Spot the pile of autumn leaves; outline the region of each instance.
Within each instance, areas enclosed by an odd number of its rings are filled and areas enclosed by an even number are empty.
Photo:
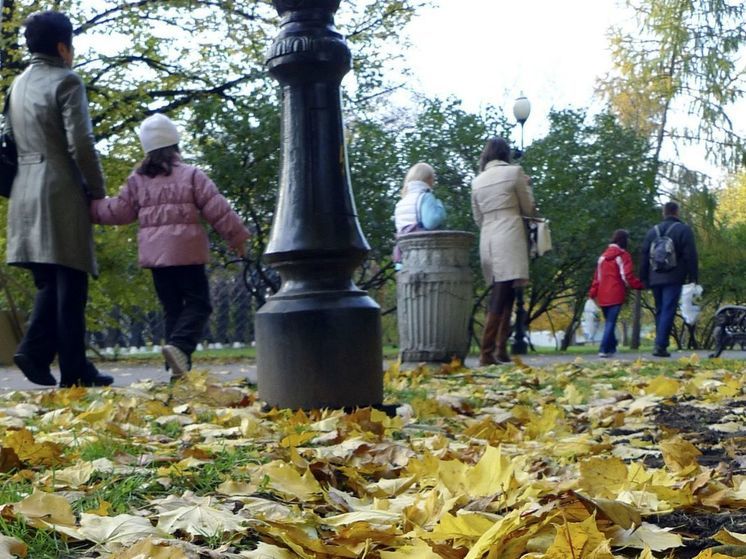
[[[143,383],[126,389],[78,390],[5,394],[0,403],[0,482],[30,481],[34,493],[0,507],[5,524],[25,523],[37,530],[52,531],[72,542],[87,542],[79,556],[118,559],[256,558],[507,559],[587,559],[676,557],[687,537],[652,521],[672,511],[746,511],[744,457],[733,444],[728,459],[713,468],[698,465],[699,450],[678,433],[662,433],[651,419],[654,409],[685,399],[690,406],[729,408],[722,422],[709,427],[729,437],[745,431],[744,365],[715,361],[700,364],[694,357],[658,374],[645,363],[570,364],[535,370],[522,365],[471,371],[448,366],[439,371],[390,369],[386,375],[387,399],[401,403],[396,418],[375,410],[313,412],[263,411],[251,387],[221,385],[205,374],[193,373],[175,387]],[[128,476],[138,476],[154,487],[150,502],[112,516],[106,501],[74,514],[71,504],[104,483],[121,483]],[[233,468],[210,492],[168,490],[199,474],[218,452],[254,447],[257,459]],[[698,559],[737,557],[746,553],[746,534],[723,529],[713,536],[713,546],[696,555]],[[105,439],[126,443],[129,453],[87,461],[80,459],[78,448]],[[0,535],[0,559],[27,556],[26,543]],[[178,425],[172,437],[153,426]]]

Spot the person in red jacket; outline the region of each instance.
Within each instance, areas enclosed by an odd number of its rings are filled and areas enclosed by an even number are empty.
[[[621,229],[615,231],[611,239],[611,243],[599,258],[589,293],[589,297],[595,300],[602,310],[605,321],[605,327],[599,350],[599,356],[604,358],[609,357],[615,353],[617,348],[617,341],[615,333],[616,322],[627,292],[627,288],[644,289],[643,283],[634,275],[632,259],[627,249],[629,234],[626,230]]]

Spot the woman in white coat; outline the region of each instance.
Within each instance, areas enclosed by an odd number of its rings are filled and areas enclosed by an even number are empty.
[[[529,259],[528,240],[523,217],[533,216],[535,212],[534,197],[529,183],[529,179],[520,166],[510,164],[510,147],[503,138],[491,138],[487,142],[479,160],[480,174],[472,181],[472,208],[474,219],[480,230],[480,260],[485,281],[493,286],[481,347],[480,365],[510,362],[507,346],[516,287],[526,286],[529,279]]]

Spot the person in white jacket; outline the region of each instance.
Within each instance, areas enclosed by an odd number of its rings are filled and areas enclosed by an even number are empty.
[[[432,191],[436,176],[433,167],[426,163],[420,162],[410,168],[405,178],[400,200],[396,204],[394,218],[397,238],[403,234],[421,230],[434,230],[443,226],[446,219],[446,211],[442,201],[438,200]],[[394,261],[398,263],[402,260],[397,246],[394,252]]]

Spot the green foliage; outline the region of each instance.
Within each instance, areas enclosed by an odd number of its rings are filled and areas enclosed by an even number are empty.
[[[617,27],[612,31],[611,42],[614,70],[602,80],[600,88],[624,123],[635,127],[650,138],[657,162],[664,141],[704,144],[711,161],[736,168],[743,157],[744,139],[733,125],[732,114],[733,103],[744,97],[744,75],[738,64],[746,38],[746,28],[743,24],[746,13],[746,4],[739,0],[627,0],[627,5],[635,11],[635,24],[627,28]],[[691,116],[689,124],[673,123],[670,117],[678,107]]]
[[[28,57],[21,38],[22,23],[29,14],[44,9],[64,10],[73,20],[76,52],[76,69],[86,81],[95,134],[100,141],[109,193],[113,195],[142,156],[134,128],[144,117],[157,111],[169,114],[188,129],[182,144],[187,156],[196,154],[228,197],[234,201],[254,231],[255,253],[261,255],[274,210],[279,150],[279,114],[274,83],[267,77],[264,65],[265,50],[278,30],[278,17],[270,2],[215,2],[211,0],[149,0],[137,2],[66,0],[4,1],[0,46],[0,88],[4,89],[25,66]],[[368,0],[344,3],[337,16],[338,28],[346,35],[354,56],[354,81],[345,89],[350,105],[361,111],[371,111],[383,101],[381,94],[396,86],[383,73],[402,62],[405,50],[381,48],[394,37],[402,48],[401,30],[427,0]],[[98,228],[95,239],[102,277],[91,285],[90,328],[101,328],[111,322],[110,311],[117,304],[128,314],[146,311],[157,305],[149,277],[136,267],[136,226],[112,228]],[[0,202],[0,227],[4,233],[5,210]],[[27,308],[31,300],[23,294],[20,302]]]
[[[475,174],[477,161],[486,139],[492,135],[508,135],[510,128],[504,116],[496,109],[489,107],[480,113],[469,113],[461,106],[461,102],[453,98],[443,99],[424,99],[417,108],[411,112],[399,111],[382,120],[371,119],[354,121],[349,138],[350,163],[354,191],[362,226],[373,249],[374,258],[380,262],[390,257],[394,237],[393,212],[408,169],[417,162],[424,161],[433,166],[437,175],[435,193],[444,203],[448,214],[446,228],[456,230],[477,231],[471,215],[471,180]]]
[[[652,168],[645,140],[634,131],[624,127],[610,114],[601,114],[589,120],[583,112],[567,110],[551,113],[549,134],[527,148],[523,165],[532,179],[533,189],[541,215],[550,219],[554,249],[532,263],[529,311],[531,320],[560,304],[569,304],[573,314],[569,330],[574,330],[591,281],[597,257],[607,245],[615,229],[624,228],[630,231],[633,258],[647,230],[658,218],[653,189]]]

